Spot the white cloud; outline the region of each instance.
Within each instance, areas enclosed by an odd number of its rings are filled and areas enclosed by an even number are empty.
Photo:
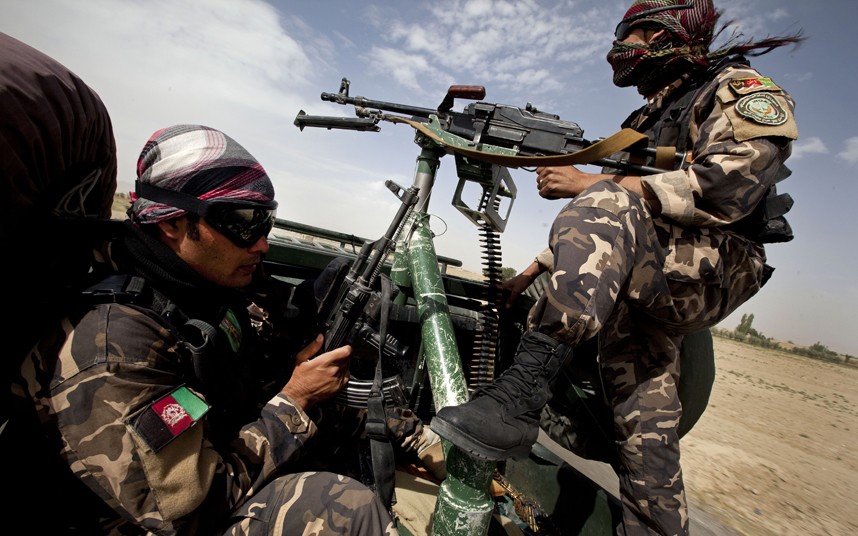
[[[383,57],[373,56],[380,69],[387,69],[385,59],[393,62],[391,67],[400,79],[410,80],[409,76],[402,76],[403,57],[408,58],[409,70],[416,72],[430,65],[441,71],[489,85],[514,83],[511,87],[531,95],[545,94],[569,86],[569,75],[597,65],[605,66],[605,55],[610,45],[612,25],[620,14],[616,6],[591,8],[587,10],[572,9],[573,4],[567,2],[546,6],[533,1],[511,1],[484,0],[464,2],[457,0],[452,2],[428,3],[417,12],[425,16],[407,18],[401,13],[396,14],[373,12],[369,14],[383,37],[398,54],[387,54]],[[446,79],[423,79],[421,84],[425,90],[438,94]],[[430,27],[425,24],[425,18],[434,21]]]
[[[297,135],[288,128],[301,104],[317,101],[319,82],[315,82],[334,49],[327,37],[304,38],[311,28],[291,19],[283,19],[274,7],[259,0],[189,0],[181,2],[153,0],[142,3],[129,0],[89,0],[85,2],[42,1],[37,3],[16,0],[5,7],[1,30],[50,55],[74,71],[102,97],[112,117],[118,150],[120,191],[131,186],[137,154],[150,133],[165,126],[180,123],[204,124],[224,130],[264,162],[271,162],[302,150],[297,144],[288,144]]]
[[[842,151],[837,154],[837,157],[851,164],[858,164],[858,136],[847,138],[844,143],[845,147]]]
[[[819,137],[812,137],[805,140],[794,143],[792,149],[791,159],[795,160],[811,154],[828,154],[829,150],[824,143]]]
[[[421,89],[424,85],[422,81],[428,79],[436,79],[440,74],[424,56],[390,47],[372,47],[367,57],[373,60],[370,64],[370,68],[377,72],[383,72],[391,76],[400,84],[415,91]]]

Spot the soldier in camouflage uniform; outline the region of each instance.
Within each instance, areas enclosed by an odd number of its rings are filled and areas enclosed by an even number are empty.
[[[304,470],[301,464],[317,433],[314,410],[347,384],[350,346],[318,355],[322,336],[292,354],[274,353],[257,334],[249,314],[250,292],[269,291],[260,272],[277,206],[271,181],[259,163],[241,145],[217,130],[195,125],[179,125],[155,132],[140,154],[136,191],[122,237],[113,243],[110,258],[122,283],[111,288],[105,279],[90,300],[81,300],[53,335],[43,338],[23,362],[15,391],[22,411],[36,414],[44,435],[76,478],[77,487],[60,500],[78,500],[80,517],[63,524],[75,533],[96,534],[366,535],[398,533],[388,511],[372,490],[354,479],[332,473]]]
[[[537,436],[540,413],[550,397],[552,381],[577,344],[599,336],[599,369],[607,403],[612,412],[623,513],[619,534],[687,534],[688,520],[680,462],[677,428],[682,411],[677,392],[679,350],[683,335],[713,326],[760,290],[770,273],[762,243],[771,239],[763,234],[770,226],[756,217],[776,182],[789,175],[783,164],[797,135],[791,96],[760,74],[740,54],[799,41],[801,36],[742,43],[731,42],[716,51],[709,51],[719,14],[709,0],[637,0],[617,27],[616,40],[608,56],[617,86],[635,86],[648,102],[622,125],[648,134],[650,147],[665,146],[689,152],[680,169],[652,175],[630,176],[604,170],[602,174],[589,174],[572,167],[536,169],[540,196],[573,198],[554,220],[549,239],[550,253],[541,255],[514,283],[520,292],[547,263],[552,271],[550,282],[528,316],[528,327],[512,366],[464,405],[440,409],[431,426],[439,434],[475,456],[495,460],[527,455]]]

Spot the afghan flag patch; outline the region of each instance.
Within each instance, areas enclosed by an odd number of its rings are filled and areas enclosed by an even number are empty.
[[[132,420],[132,426],[138,434],[154,452],[157,452],[182,433],[190,428],[208,412],[210,406],[198,396],[185,387],[181,386],[154,402]]]
[[[758,91],[779,91],[782,89],[774,83],[771,78],[763,77],[758,78],[752,78],[734,79],[729,82],[729,86],[731,89],[737,96],[744,95]]]

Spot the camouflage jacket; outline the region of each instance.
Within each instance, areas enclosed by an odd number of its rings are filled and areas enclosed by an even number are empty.
[[[687,80],[679,80],[651,99],[647,105],[633,113],[624,125],[648,134],[651,146],[677,143],[663,136],[656,142],[655,128],[664,117],[672,112],[670,105],[688,91],[696,91],[684,118],[687,134],[688,164],[681,169],[642,177],[642,183],[661,203],[661,214],[652,218],[657,230],[660,242],[666,253],[664,272],[670,280],[716,284],[730,284],[723,280],[724,264],[735,259],[723,259],[724,240],[737,240],[744,244],[743,250],[762,266],[766,259],[763,246],[733,231],[729,226],[748,216],[777,180],[780,168],[791,152],[790,142],[798,137],[794,114],[794,101],[785,91],[747,65],[731,65],[720,71],[715,78],[701,87],[689,89]],[[553,256],[549,248],[536,255],[535,261],[548,270],[553,271]]]
[[[279,392],[260,404],[258,400],[210,392],[193,379],[176,328],[150,309],[113,303],[91,306],[65,320],[54,336],[45,338],[30,354],[22,368],[17,395],[35,407],[46,434],[62,448],[62,456],[75,474],[117,513],[114,518],[99,521],[104,533],[213,534],[233,509],[273,477],[294,465],[317,430],[309,416]],[[221,341],[232,346],[247,344],[254,335],[247,314],[227,314],[219,330],[231,333]],[[231,356],[220,356],[225,367],[223,378],[232,378],[236,392],[241,393],[242,372],[229,370]],[[236,415],[247,418],[237,422]]]
[[[747,243],[746,252],[761,264],[765,262],[764,247],[728,229],[730,225],[748,216],[779,178],[778,173],[791,151],[790,141],[798,138],[793,112],[795,103],[786,92],[748,65],[727,66],[696,92],[689,108],[687,132],[688,165],[681,169],[642,177],[643,187],[659,199],[662,213],[653,219],[662,245],[667,251],[664,270],[669,279],[723,285],[724,263],[735,260],[722,258],[724,240],[739,240]],[[681,80],[654,98],[632,118],[631,126],[646,125],[650,117],[660,118],[667,112],[673,95],[684,91]],[[652,130],[637,127],[642,131],[654,138]]]

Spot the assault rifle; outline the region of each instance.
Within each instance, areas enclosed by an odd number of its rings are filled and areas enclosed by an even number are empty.
[[[412,187],[405,189],[389,180],[384,183],[401,201],[400,207],[384,235],[376,241],[364,243],[357,257],[343,276],[338,277],[334,284],[336,291],[328,293],[319,308],[318,317],[320,319],[318,329],[313,332],[324,332],[323,352],[354,342],[360,338],[389,357],[401,357],[405,352],[397,340],[391,336],[386,336],[383,341],[373,324],[377,322],[380,297],[374,286],[388,255],[393,251],[397,237],[402,230],[406,217],[418,200],[418,188]]]
[[[368,99],[360,96],[349,96],[350,81],[343,77],[338,93],[321,93],[321,100],[343,105],[354,105],[356,118],[308,115],[301,109],[293,122],[302,130],[306,127],[368,131],[379,131],[378,122],[383,121],[421,123],[448,145],[472,149],[484,154],[491,154],[535,157],[576,153],[592,146],[594,142],[584,138],[584,133],[577,123],[563,120],[557,115],[540,111],[529,102],[523,109],[515,106],[483,102],[470,103],[460,112],[452,111],[455,98],[478,100],[485,98],[485,87],[452,85],[441,104],[435,109]],[[630,154],[628,158],[599,158],[589,163],[643,175],[659,173],[681,166],[685,158],[685,153],[674,152],[666,157],[658,155],[658,167],[640,163],[641,158],[656,161],[657,151],[653,148],[633,146],[624,148]],[[391,115],[383,112],[393,112],[400,115]]]

